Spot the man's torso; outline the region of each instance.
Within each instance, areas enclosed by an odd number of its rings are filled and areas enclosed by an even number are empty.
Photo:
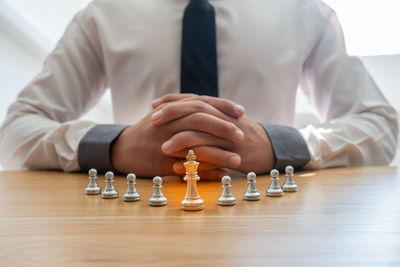
[[[245,106],[247,115],[258,121],[279,124],[293,124],[296,92],[302,73],[303,65],[316,42],[322,28],[323,17],[320,8],[324,7],[319,2],[311,0],[281,0],[277,1],[261,0],[210,0],[216,11],[219,88],[220,97],[227,98]],[[180,64],[182,19],[184,10],[189,0],[119,0],[113,1],[101,0],[95,2],[84,12],[77,16],[100,57],[104,66],[108,84],[112,91],[115,122],[131,124],[139,120],[151,110],[149,103],[154,99],[169,93],[180,93]]]

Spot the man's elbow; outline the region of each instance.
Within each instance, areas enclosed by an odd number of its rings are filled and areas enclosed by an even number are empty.
[[[387,135],[383,138],[386,140],[382,140],[381,144],[383,148],[384,152],[384,160],[386,165],[390,164],[394,158],[396,154],[397,150],[399,135],[399,129],[398,127],[399,123],[398,119],[398,115],[395,109],[391,108],[390,110],[385,117],[385,118],[387,122],[387,130],[388,128]]]

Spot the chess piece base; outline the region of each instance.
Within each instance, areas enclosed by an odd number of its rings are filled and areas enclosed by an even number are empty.
[[[86,188],[85,191],[87,195],[94,195],[99,194],[101,193],[101,189],[98,187],[96,188]]]
[[[161,206],[165,206],[167,204],[167,200],[164,196],[163,198],[155,199],[150,199],[149,201],[149,205],[152,206],[156,207]]]
[[[204,209],[204,202],[203,200],[199,198],[200,199],[191,200],[187,200],[185,199],[181,201],[181,206],[182,210],[187,211],[198,211]]]
[[[244,199],[247,200],[252,201],[256,201],[261,199],[261,194],[258,192],[254,193],[248,193],[244,194]]]
[[[118,193],[117,191],[105,192],[103,190],[102,197],[105,199],[111,199],[116,198],[118,197]]]
[[[130,202],[139,201],[140,199],[140,195],[138,194],[124,194],[124,198],[123,196],[124,201]]]
[[[283,185],[283,191],[288,192],[296,192],[297,190],[297,185]]]
[[[225,206],[232,206],[236,204],[236,200],[235,197],[231,197],[229,198],[219,198],[218,201],[218,205]]]
[[[283,196],[283,192],[280,188],[279,190],[268,190],[267,192],[267,196],[278,197],[279,197]]]

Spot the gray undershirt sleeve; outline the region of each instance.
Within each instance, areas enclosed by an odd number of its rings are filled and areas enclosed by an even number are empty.
[[[305,166],[310,160],[310,155],[308,150],[307,145],[304,139],[300,134],[297,129],[288,126],[268,124],[266,123],[259,123],[263,127],[270,139],[274,154],[275,158],[274,168],[283,171],[287,165],[291,165],[298,170]]]
[[[78,153],[78,162],[82,171],[87,171],[92,168],[97,169],[99,173],[103,173],[107,171],[115,171],[112,165],[111,158],[111,148],[113,143],[116,139],[122,132],[122,131],[128,127],[127,125],[107,124],[102,125],[97,125],[90,129],[81,140],[79,144]]]

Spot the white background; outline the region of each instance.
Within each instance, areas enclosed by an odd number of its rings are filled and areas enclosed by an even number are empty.
[[[15,99],[18,92],[40,71],[43,60],[63,33],[66,26],[76,12],[88,4],[90,0],[0,0],[0,122],[4,119],[8,105]],[[349,54],[360,56],[384,94],[399,112],[400,110],[400,17],[398,13],[400,9],[400,0],[324,0],[335,9],[343,27]],[[107,92],[100,104],[85,117],[100,122],[112,122],[110,95]],[[297,109],[298,114],[296,122],[299,127],[309,121],[316,121],[312,113],[312,109],[303,95],[298,94]],[[400,160],[396,159],[392,164],[399,165]]]

